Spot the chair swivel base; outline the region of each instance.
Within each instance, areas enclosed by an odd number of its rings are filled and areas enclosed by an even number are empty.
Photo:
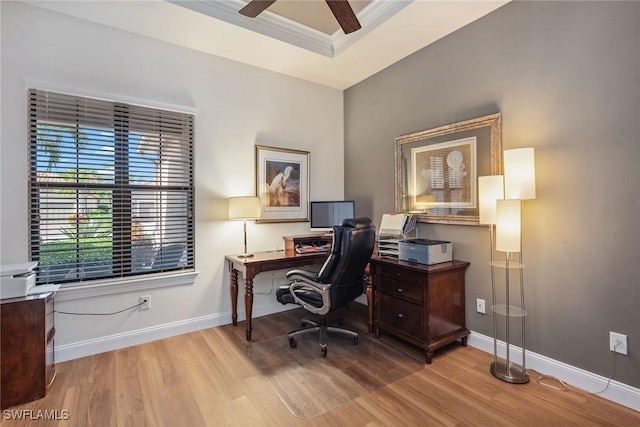
[[[323,357],[327,356],[326,332],[334,332],[352,336],[355,345],[358,345],[358,333],[356,332],[338,327],[328,326],[327,325],[323,316],[320,323],[307,319],[303,319],[301,323],[302,328],[288,333],[289,343],[291,348],[297,348],[297,342],[294,337],[300,335],[312,332],[319,332],[320,338],[319,343]],[[311,327],[304,327],[308,324],[311,324]]]

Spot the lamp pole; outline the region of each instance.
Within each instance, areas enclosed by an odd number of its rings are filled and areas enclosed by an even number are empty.
[[[247,219],[245,219],[243,220],[244,226],[243,224],[244,236],[244,251],[242,255],[241,256],[246,258],[249,257],[253,256],[253,254],[248,253],[247,244]]]

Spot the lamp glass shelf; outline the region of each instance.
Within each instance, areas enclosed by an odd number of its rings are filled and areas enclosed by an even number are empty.
[[[523,264],[516,262],[514,262],[510,261],[509,264],[508,268],[511,269],[517,269],[524,268],[527,267]],[[488,263],[491,265],[495,267],[503,268],[507,268],[506,261],[495,261]]]
[[[527,315],[527,311],[518,306],[510,305],[508,307],[508,314],[507,311],[507,304],[497,304],[491,306],[491,310],[496,313],[502,315],[513,317],[523,317]]]

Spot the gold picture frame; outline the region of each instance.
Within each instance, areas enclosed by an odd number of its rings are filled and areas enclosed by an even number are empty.
[[[397,212],[407,212],[416,215],[419,222],[447,224],[479,225],[477,182],[479,176],[502,174],[501,118],[499,113],[489,115],[398,137],[395,140],[395,177],[396,181],[395,198]]]
[[[256,221],[262,223],[275,222],[309,222],[309,160],[310,152],[306,151],[267,146],[255,145],[256,187],[257,196],[260,200],[261,218]]]

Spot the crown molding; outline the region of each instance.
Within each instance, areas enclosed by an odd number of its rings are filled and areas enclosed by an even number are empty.
[[[374,0],[361,11],[358,18],[362,26],[360,30],[347,35],[340,29],[330,36],[320,31],[267,10],[263,11],[257,18],[249,18],[241,15],[237,12],[247,4],[243,0],[227,0],[223,1],[215,0],[165,0],[171,3],[211,17],[255,32],[310,51],[331,58],[338,55],[403,8],[410,4],[413,0],[390,1],[386,0]]]
[[[370,4],[362,10],[358,16],[357,16],[362,28],[356,32],[347,35],[341,30],[337,31],[331,36],[332,40],[332,45],[334,53],[334,57],[338,55],[391,17],[410,4],[413,0],[401,0],[397,1],[381,0],[372,0]]]

